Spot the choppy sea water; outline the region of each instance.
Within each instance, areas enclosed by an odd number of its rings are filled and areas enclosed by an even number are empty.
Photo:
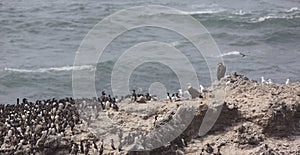
[[[87,33],[100,21],[107,16],[120,10],[132,7],[152,4],[171,7],[182,10],[180,14],[190,15],[202,23],[207,29],[215,40],[221,52],[228,71],[237,71],[257,81],[263,75],[266,79],[270,78],[277,83],[284,83],[288,77],[292,82],[300,80],[300,2],[295,0],[279,0],[237,1],[233,0],[224,2],[207,0],[203,1],[149,1],[137,1],[133,0],[119,1],[87,1],[78,0],[70,2],[60,1],[43,2],[39,1],[0,1],[0,103],[14,103],[17,97],[21,98],[25,97],[31,100],[47,98],[72,96],[72,70],[85,70],[94,71],[91,65],[73,66],[76,51]],[[202,83],[207,86],[210,84],[206,63],[203,57],[195,52],[190,43],[178,35],[166,30],[153,28],[141,28],[125,33],[112,43],[104,52],[106,60],[98,64],[96,68],[96,86],[97,92],[104,89],[110,91],[110,76],[118,55],[128,48],[139,42],[155,40],[163,40],[184,52],[195,66]],[[150,84],[157,81],[166,84],[167,90],[171,92],[178,88],[178,79],[169,67],[158,63],[146,63],[136,68],[132,74],[130,83],[131,87],[139,87],[146,91]],[[239,53],[244,53],[246,57],[241,57]]]

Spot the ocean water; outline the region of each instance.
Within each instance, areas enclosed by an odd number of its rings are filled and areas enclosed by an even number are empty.
[[[276,83],[284,83],[288,77],[292,82],[300,81],[300,2],[296,0],[248,0],[244,1],[232,0],[228,1],[208,0],[196,0],[182,1],[176,0],[158,1],[117,0],[112,2],[107,0],[101,1],[90,1],[78,0],[70,1],[56,0],[49,2],[44,2],[36,0],[30,1],[23,1],[12,0],[8,1],[0,1],[0,103],[15,103],[16,99],[25,97],[31,100],[72,96],[72,70],[87,70],[96,72],[96,91],[105,90],[110,93],[111,74],[118,55],[135,44],[143,41],[160,40],[166,41],[182,51],[190,60],[195,67],[201,83],[208,87],[210,83],[207,66],[204,57],[198,54],[190,43],[179,35],[166,30],[155,28],[141,28],[125,33],[104,50],[104,59],[97,66],[95,71],[92,65],[73,66],[77,49],[88,32],[99,22],[104,18],[122,9],[126,9],[134,6],[153,5],[161,5],[175,8],[181,10],[180,14],[190,15],[203,24],[215,40],[222,54],[221,55],[227,68],[227,72],[236,71],[257,81],[263,75],[266,79],[270,78]],[[152,83],[158,81],[165,84],[167,91],[172,92],[179,88],[178,78],[168,66],[157,63],[145,63],[136,68],[130,78],[130,87],[139,87],[141,92],[146,92]],[[246,54],[242,58],[240,53]]]

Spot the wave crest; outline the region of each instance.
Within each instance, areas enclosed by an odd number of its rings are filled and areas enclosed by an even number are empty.
[[[293,7],[285,11],[289,13],[290,12],[299,11],[300,9],[297,7]]]
[[[26,73],[36,73],[53,72],[65,71],[82,70],[88,70],[93,71],[95,70],[95,66],[91,65],[84,65],[80,66],[71,66],[55,67],[46,68],[32,69],[26,69],[10,68],[4,68],[5,71],[17,72]]]
[[[217,9],[215,10],[208,10],[194,11],[180,11],[181,14],[190,15],[196,15],[199,14],[197,15],[204,14],[214,14],[226,11],[223,9]]]
[[[221,57],[233,55],[241,55],[241,52],[237,51],[230,51],[232,52],[223,53],[220,55],[218,56]]]

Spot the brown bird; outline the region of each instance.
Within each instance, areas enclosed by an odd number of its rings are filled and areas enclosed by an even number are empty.
[[[187,90],[190,95],[192,99],[196,98],[200,96],[200,92],[196,89],[192,87],[190,83],[187,84],[188,88]]]
[[[225,76],[226,68],[227,67],[222,64],[224,63],[219,63],[217,69],[217,79],[219,80]]]

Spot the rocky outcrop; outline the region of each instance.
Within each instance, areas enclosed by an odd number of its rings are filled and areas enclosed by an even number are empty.
[[[258,154],[267,151],[275,153],[292,154],[290,153],[296,154],[297,151],[300,151],[300,141],[299,137],[300,123],[299,111],[300,107],[299,103],[300,99],[297,94],[300,90],[300,83],[293,83],[288,85],[284,84],[262,84],[252,80],[250,80],[245,76],[232,73],[231,75],[221,80],[226,83],[226,95],[224,105],[220,115],[213,127],[205,137],[198,137],[198,132],[204,116],[207,110],[207,104],[205,104],[209,97],[211,92],[210,91],[205,94],[206,98],[199,100],[199,108],[193,120],[186,130],[170,144],[174,146],[165,147],[161,147],[152,151],[151,154],[159,154],[159,152],[170,153],[170,148],[174,148],[172,153],[175,153],[177,147],[184,149],[186,154],[197,152],[200,152],[205,143],[213,143],[216,147],[221,145],[223,152],[232,153],[232,148],[234,147],[237,153],[250,154],[255,151]],[[194,149],[190,146],[184,148],[180,143],[180,139],[184,138],[189,143],[194,144],[198,142],[198,149]],[[287,146],[283,144],[288,140],[290,144],[287,148],[277,146]],[[270,144],[269,148],[267,150],[261,147],[265,144]],[[225,138],[224,134],[228,134]]]
[[[118,152],[121,154],[140,155],[179,154],[199,154],[201,150],[206,148],[208,143],[214,150],[215,153],[219,147],[222,154],[236,155],[245,154],[254,155],[263,153],[286,154],[300,154],[300,82],[287,84],[272,84],[260,83],[233,72],[228,76],[214,83],[201,94],[204,98],[192,99],[181,99],[175,102],[153,101],[151,102],[140,99],[138,103],[133,103],[126,99],[118,104],[119,108],[118,112],[112,109],[103,109],[99,110],[100,104],[94,99],[80,99],[76,102],[78,110],[81,115],[81,119],[79,124],[75,126],[74,135],[70,134],[69,126],[64,137],[49,136],[44,140],[39,143],[43,149],[38,151],[47,154],[68,154],[71,148],[70,143],[80,144],[80,141],[96,141],[99,148],[100,144],[100,139],[104,139],[104,154],[113,154]],[[208,111],[217,111],[221,110],[216,120],[205,135],[199,134],[199,130]],[[110,139],[115,139],[115,147],[122,146],[122,151],[113,150],[110,144]],[[6,154],[12,153],[9,148],[0,150]],[[214,103],[216,96],[223,99]],[[221,93],[215,93],[222,89]],[[225,92],[223,97],[222,91]],[[3,144],[2,147],[7,146]]]

